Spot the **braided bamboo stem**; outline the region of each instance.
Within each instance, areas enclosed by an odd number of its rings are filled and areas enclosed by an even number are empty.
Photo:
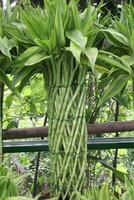
[[[49,85],[52,84],[49,88],[48,110],[49,112],[49,147],[51,155],[51,192],[53,196],[57,197],[57,199],[62,199],[64,200],[69,199],[71,200],[75,198],[76,191],[82,192],[85,186],[85,172],[87,160],[86,161],[87,153],[87,128],[85,116],[85,108],[86,90],[86,86],[85,82],[87,69],[78,65],[74,66],[72,62],[72,66],[70,71],[64,60],[64,66],[62,62],[58,68],[60,70],[54,70],[50,72],[54,74],[53,79],[49,80]],[[64,75],[59,79],[60,74]],[[54,65],[54,59],[53,61],[53,67]]]

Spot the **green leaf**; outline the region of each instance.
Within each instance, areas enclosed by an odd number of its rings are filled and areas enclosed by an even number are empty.
[[[33,46],[31,47],[26,50],[20,55],[19,59],[26,59],[35,53],[39,52],[40,50],[41,52],[41,48],[37,46]]]
[[[35,39],[35,43],[39,46],[46,50],[46,51],[51,50],[51,41],[49,40],[45,40]]]
[[[120,93],[120,92],[127,83],[127,82],[129,78],[130,77],[126,74],[121,74],[121,75],[112,80],[112,81],[105,91],[104,90],[104,94],[102,98],[99,103],[99,107],[101,105],[107,100],[115,96]]]
[[[133,54],[134,54],[134,30],[133,28],[132,33],[130,37],[130,43]]]
[[[121,33],[123,33],[124,36],[128,37],[129,35],[129,31],[127,27],[124,25],[126,24],[124,24],[120,21],[116,20],[116,22],[115,26],[117,30]]]
[[[8,77],[5,73],[5,72],[0,69],[0,80],[6,85],[7,85],[8,88],[12,91],[13,90],[11,82]]]
[[[20,99],[21,99],[21,96],[18,90],[16,89],[18,88],[14,88],[13,89],[12,84],[8,77],[5,73],[6,72],[3,72],[0,68],[0,79],[12,92],[14,94]]]
[[[134,57],[132,56],[125,55],[124,54],[123,59],[125,59],[127,63],[131,66],[134,65]]]
[[[100,199],[98,200],[110,200],[110,194],[108,189],[108,185],[106,184],[105,184],[101,187],[100,192]]]
[[[92,156],[90,156],[90,158],[98,162],[108,169],[112,171],[120,181],[125,182],[125,178],[124,180],[125,174],[128,178],[128,174],[126,174],[126,173],[116,169],[105,162],[99,158]]]
[[[35,20],[34,21],[35,17],[37,17],[37,13],[35,13],[34,13],[34,9],[33,11],[32,9],[33,13],[26,10],[22,12],[22,20],[26,26],[27,27],[27,31],[31,37],[33,41],[37,38],[37,39],[41,39],[41,35],[39,33],[40,29],[39,31],[39,25],[37,19]],[[36,16],[35,16],[33,15],[36,14]]]
[[[83,195],[82,195],[78,192],[76,192],[77,198],[80,200],[87,200],[87,198]]]
[[[18,122],[13,120],[11,121],[7,124],[6,129],[14,128],[18,128]]]
[[[69,8],[68,6],[69,10],[70,14],[71,12],[71,17],[73,24],[73,29],[70,30],[77,29],[81,30],[81,21],[82,23],[81,19],[78,9],[77,5],[78,1],[79,0],[71,0],[70,3]]]
[[[105,67],[101,66],[102,65],[95,64],[95,68],[98,72],[103,73],[109,74],[110,72],[110,70]]]
[[[65,49],[71,52],[79,64],[80,62],[81,48],[75,43],[71,41],[70,46],[71,47],[66,47]]]
[[[82,32],[78,30],[73,30],[75,31],[66,32],[66,35],[68,39],[69,39],[82,49],[84,49],[87,43],[87,37],[83,36]]]
[[[116,95],[116,97],[114,97],[115,100],[119,102],[120,105],[128,109],[129,108],[130,100],[131,102],[129,95],[126,96],[125,94],[125,96],[121,95]],[[128,99],[129,97],[129,101]]]
[[[29,176],[31,174],[27,173],[23,173],[25,174],[20,175],[22,174],[16,175],[18,176],[13,177],[13,180],[15,184],[17,187],[18,191],[21,191],[22,187],[24,184],[26,180]]]
[[[12,104],[13,99],[13,95],[11,94],[9,95],[8,95],[5,101],[5,104],[8,109],[9,109]]]
[[[10,0],[7,0],[6,3],[6,14],[8,21],[9,21],[12,15],[11,9]]]
[[[90,63],[92,69],[94,72],[94,67],[98,54],[98,49],[96,48],[91,48],[89,47],[85,49],[83,53],[86,55]]]
[[[25,66],[32,65],[34,65],[38,63],[51,57],[50,55],[46,55],[43,51],[42,53],[39,53],[32,56],[25,62]]]
[[[39,67],[34,67],[34,70],[32,69],[31,73],[28,74],[25,76],[25,78],[23,77],[23,78],[21,78],[21,81],[19,85],[18,88],[17,88],[20,93],[25,86],[26,84],[33,75],[38,74],[40,72],[40,68]],[[29,67],[29,68],[33,68],[33,67]],[[28,68],[27,66],[26,68]],[[19,72],[18,72],[19,73]],[[16,75],[15,75],[16,76]],[[17,77],[16,78],[17,78]]]
[[[9,46],[9,41],[6,37],[2,38],[0,36],[0,49],[2,53],[11,59],[10,51]]]
[[[57,45],[60,47],[64,47],[65,45],[65,38],[64,31],[63,20],[62,13],[60,12],[62,12],[60,8],[59,10],[59,6],[62,6],[58,4],[61,4],[61,1],[57,3],[57,6],[55,20],[55,28],[57,39]]]
[[[107,53],[103,54],[100,54],[99,52],[98,59],[99,61],[103,61],[104,62],[108,65],[112,67],[116,67],[119,68],[124,69],[123,65],[114,58],[109,56]]]
[[[106,62],[109,66],[118,68],[122,69],[126,71],[132,76],[133,76],[133,74],[132,70],[130,66],[125,59],[122,58],[124,57],[120,57],[110,52],[106,51],[102,51],[100,50],[98,55],[98,59],[101,61],[102,61]]]
[[[34,47],[31,47],[26,50],[18,57],[17,58],[16,60],[12,62],[12,66],[13,68],[17,68],[24,67],[24,63],[33,55],[42,51],[41,47],[36,46],[32,46]]]
[[[18,84],[16,83],[18,83],[28,76],[32,71],[34,69],[31,67],[24,67],[16,71],[12,82],[13,87],[16,87],[14,86]]]
[[[20,30],[17,26],[9,24],[4,24],[4,30],[13,37],[19,41],[26,43],[29,43],[30,42],[29,38],[25,35],[23,30]]]
[[[127,176],[125,178],[125,184],[127,192],[129,198],[127,199],[132,200],[134,199],[134,184],[129,180]]]
[[[106,34],[108,40],[110,41],[110,38],[108,37],[109,35],[107,34],[109,34],[117,41],[125,45],[125,46],[129,46],[129,42],[127,38],[121,33],[120,33],[117,31],[113,29],[103,29],[102,32],[103,30],[104,34]]]

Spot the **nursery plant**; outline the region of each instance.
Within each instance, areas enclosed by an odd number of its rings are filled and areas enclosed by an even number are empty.
[[[126,71],[128,71],[129,75],[129,80],[131,79],[133,83],[134,79],[133,81],[134,74],[133,76],[134,69],[133,71],[134,61],[133,57],[134,51],[133,39],[134,37],[134,7],[131,2],[130,4],[128,4],[122,5],[122,8],[121,13],[119,18],[117,17],[113,18],[111,22],[112,22],[108,29],[106,28],[102,30],[105,35],[107,42],[108,40],[109,45],[106,46],[105,50],[111,52],[109,55],[112,53],[115,55],[120,56],[120,59],[123,59],[127,65],[126,64],[126,68],[123,69],[119,64],[118,66],[113,72],[114,74],[118,74],[120,77]],[[104,56],[103,54],[103,58],[104,62],[106,62],[110,64],[110,58],[108,59],[106,55]],[[117,63],[112,63],[113,66],[117,65],[115,64]],[[129,70],[128,70],[127,66],[129,65]],[[134,83],[133,85],[133,91],[134,89]],[[125,80],[124,83],[125,85]]]
[[[86,194],[82,195],[78,193],[77,192],[77,196],[78,200],[123,200],[127,199],[129,200],[133,200],[134,196],[134,186],[133,181],[129,180],[126,176],[125,181],[125,187],[126,191],[122,194],[118,195],[118,197],[114,195],[115,194],[111,191],[106,183],[99,189],[94,187],[91,189],[89,190],[91,191],[86,192],[84,193]]]
[[[12,65],[17,68],[17,72],[13,81],[14,84],[30,74],[33,69],[36,70],[39,66],[43,73],[48,94],[49,133],[49,147],[51,155],[51,179],[50,181],[51,195],[57,197],[58,200],[61,196],[64,199],[73,199],[75,194],[74,191],[83,191],[85,184],[85,176],[87,149],[87,132],[85,111],[86,89],[86,79],[88,70],[94,67],[95,61],[97,57],[98,51],[94,46],[94,42],[96,37],[97,28],[95,27],[93,22],[97,19],[97,10],[90,6],[82,13],[79,13],[75,1],[71,1],[68,5],[62,0],[57,1],[45,1],[45,9],[43,10],[39,8],[28,7],[24,10],[20,10],[20,16],[21,24],[9,25],[5,26],[5,30],[8,29],[10,34],[29,48],[23,53],[20,56]],[[19,32],[20,28],[22,33],[20,36]]]
[[[21,191],[22,186],[24,183],[26,177],[28,177],[28,174],[24,174],[20,175],[21,174],[17,175],[12,173],[14,172],[11,171],[2,164],[1,166],[0,164],[0,199],[3,200],[33,200],[31,199],[36,200],[41,196],[39,195],[38,195],[34,198],[28,198],[20,196],[19,195]]]
[[[17,187],[16,186],[14,182],[10,176],[7,169],[5,167],[1,166],[0,167],[0,199],[3,200],[8,197],[18,195]]]

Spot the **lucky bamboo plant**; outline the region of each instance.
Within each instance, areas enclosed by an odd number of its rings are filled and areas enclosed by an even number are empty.
[[[115,76],[118,78],[114,78],[115,86],[117,88],[115,91],[114,87],[114,83],[113,85],[113,89],[114,93],[118,90],[123,91],[121,90],[127,86],[128,79],[129,81],[130,79],[133,83],[133,92],[134,90],[134,39],[134,7],[131,2],[130,4],[128,4],[122,5],[122,8],[121,13],[119,18],[115,17],[115,19],[112,19],[112,23],[110,24],[109,28],[106,28],[102,29],[103,32],[108,43],[108,44],[105,48],[105,52],[101,52],[100,57],[102,63],[102,59],[103,61],[103,67],[104,65],[108,66],[112,65],[113,70],[110,72],[112,72],[110,76],[115,77]],[[105,95],[108,96],[107,93],[109,93],[109,97],[114,96],[112,92],[107,91],[104,96],[103,101],[105,99]],[[114,54],[115,58],[114,63],[111,59]],[[120,101],[122,99],[118,96],[115,98]],[[117,60],[121,63],[119,64],[118,62],[117,64]],[[109,84],[108,87],[109,89]],[[112,81],[111,84],[112,85]]]
[[[63,0],[53,1],[45,1],[45,8],[43,9],[29,6],[25,9],[19,9],[20,21],[13,24],[6,24],[5,29],[22,44],[23,49],[27,48],[12,65],[16,71],[13,83],[14,84],[25,78],[30,76],[32,72],[39,70],[43,72],[46,87],[48,94],[49,133],[49,148],[51,156],[51,174],[50,183],[51,195],[58,199],[74,199],[76,191],[82,192],[86,186],[85,183],[85,173],[87,161],[87,131],[85,111],[86,91],[86,80],[88,70],[94,69],[95,61],[97,57],[98,51],[94,45],[98,29],[94,24],[95,20],[98,23],[97,9],[95,9],[90,5],[81,13],[78,11],[76,2],[73,0],[68,4]]]

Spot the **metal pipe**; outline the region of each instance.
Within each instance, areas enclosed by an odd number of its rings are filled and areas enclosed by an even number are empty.
[[[88,127],[88,132],[90,135],[93,134],[101,134],[106,133],[121,132],[134,131],[134,119],[133,121],[117,122],[98,123],[94,124],[88,124],[87,129]],[[7,129],[3,130],[3,140],[14,139],[30,138],[41,137],[47,137],[48,135],[48,127],[37,127],[35,128],[25,128]]]

